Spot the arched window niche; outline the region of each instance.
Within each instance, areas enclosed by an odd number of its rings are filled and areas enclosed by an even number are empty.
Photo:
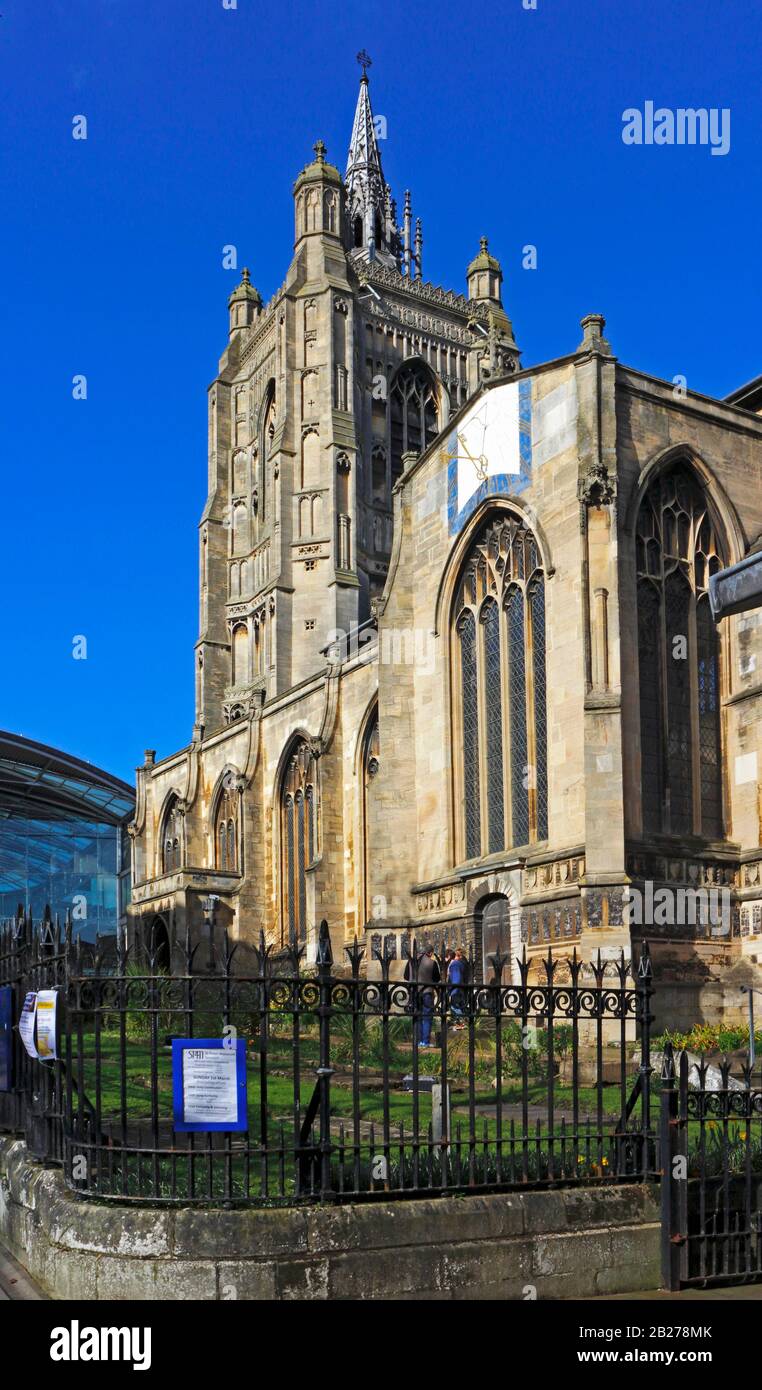
[[[544,841],[548,836],[548,788],[545,637],[545,578],[538,542],[522,518],[504,511],[487,515],[474,535],[460,567],[452,612],[451,633],[457,857],[468,860]]]
[[[217,798],[213,824],[214,846],[214,862],[217,869],[230,872],[237,872],[240,866],[239,835],[239,811],[240,797],[233,774],[228,772],[223,780],[221,789]]]
[[[160,837],[162,874],[174,873],[182,867],[183,857],[183,819],[180,807],[179,797],[172,795],[166,805],[162,819],[161,833]]]
[[[439,392],[437,380],[428,365],[421,359],[414,359],[402,364],[395,376],[389,392],[391,485],[401,476],[403,469],[402,457],[407,452],[421,453],[433,442],[439,431]]]
[[[696,835],[715,840],[723,837],[721,690],[721,646],[708,604],[709,576],[725,564],[726,547],[703,486],[687,462],[677,461],[654,477],[641,501],[636,522],[636,544],[642,824],[644,834]]]
[[[279,802],[280,810],[280,824],[282,924],[282,944],[291,946],[307,943],[306,871],[318,857],[318,807],[317,762],[308,740],[301,738],[293,744],[282,774]]]
[[[367,925],[372,917],[372,898],[370,868],[370,812],[375,783],[380,768],[380,740],[378,706],[376,702],[367,716],[360,734],[358,772],[361,780],[360,791],[361,829],[360,900],[361,927]]]

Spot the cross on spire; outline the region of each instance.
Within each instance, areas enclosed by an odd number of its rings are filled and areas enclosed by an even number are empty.
[[[366,79],[367,69],[372,65],[372,61],[366,50],[363,48],[356,56],[357,63],[361,65],[363,72],[363,79]]]

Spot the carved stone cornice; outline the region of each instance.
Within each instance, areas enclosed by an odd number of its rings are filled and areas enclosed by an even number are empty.
[[[477,317],[487,322],[488,310],[456,292],[402,275],[398,272],[375,261],[363,265],[362,270],[357,273],[360,284],[369,283],[383,287],[404,297],[411,297],[433,306],[453,310],[470,318]]]

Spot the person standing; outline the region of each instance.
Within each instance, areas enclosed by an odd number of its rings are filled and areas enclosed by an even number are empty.
[[[462,987],[466,982],[467,974],[467,966],[462,948],[457,948],[449,968],[447,977],[450,1006],[455,1023],[453,1027],[453,1031],[463,1031],[465,1027],[464,1020],[465,993]]]
[[[431,1046],[430,1040],[435,1000],[435,991],[433,987],[438,984],[441,978],[440,968],[433,951],[433,947],[427,945],[418,965],[418,979],[420,1006],[422,1010],[420,1048],[427,1048]]]

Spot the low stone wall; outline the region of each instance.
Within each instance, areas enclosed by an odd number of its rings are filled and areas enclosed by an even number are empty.
[[[641,1186],[526,1192],[323,1207],[253,1210],[158,1209],[83,1201],[67,1191],[60,1172],[33,1164],[20,1140],[0,1138],[0,1239],[51,1296],[58,1299],[174,1300],[373,1299],[508,1299],[583,1297],[652,1289],[659,1286],[659,1212],[654,1192]]]

